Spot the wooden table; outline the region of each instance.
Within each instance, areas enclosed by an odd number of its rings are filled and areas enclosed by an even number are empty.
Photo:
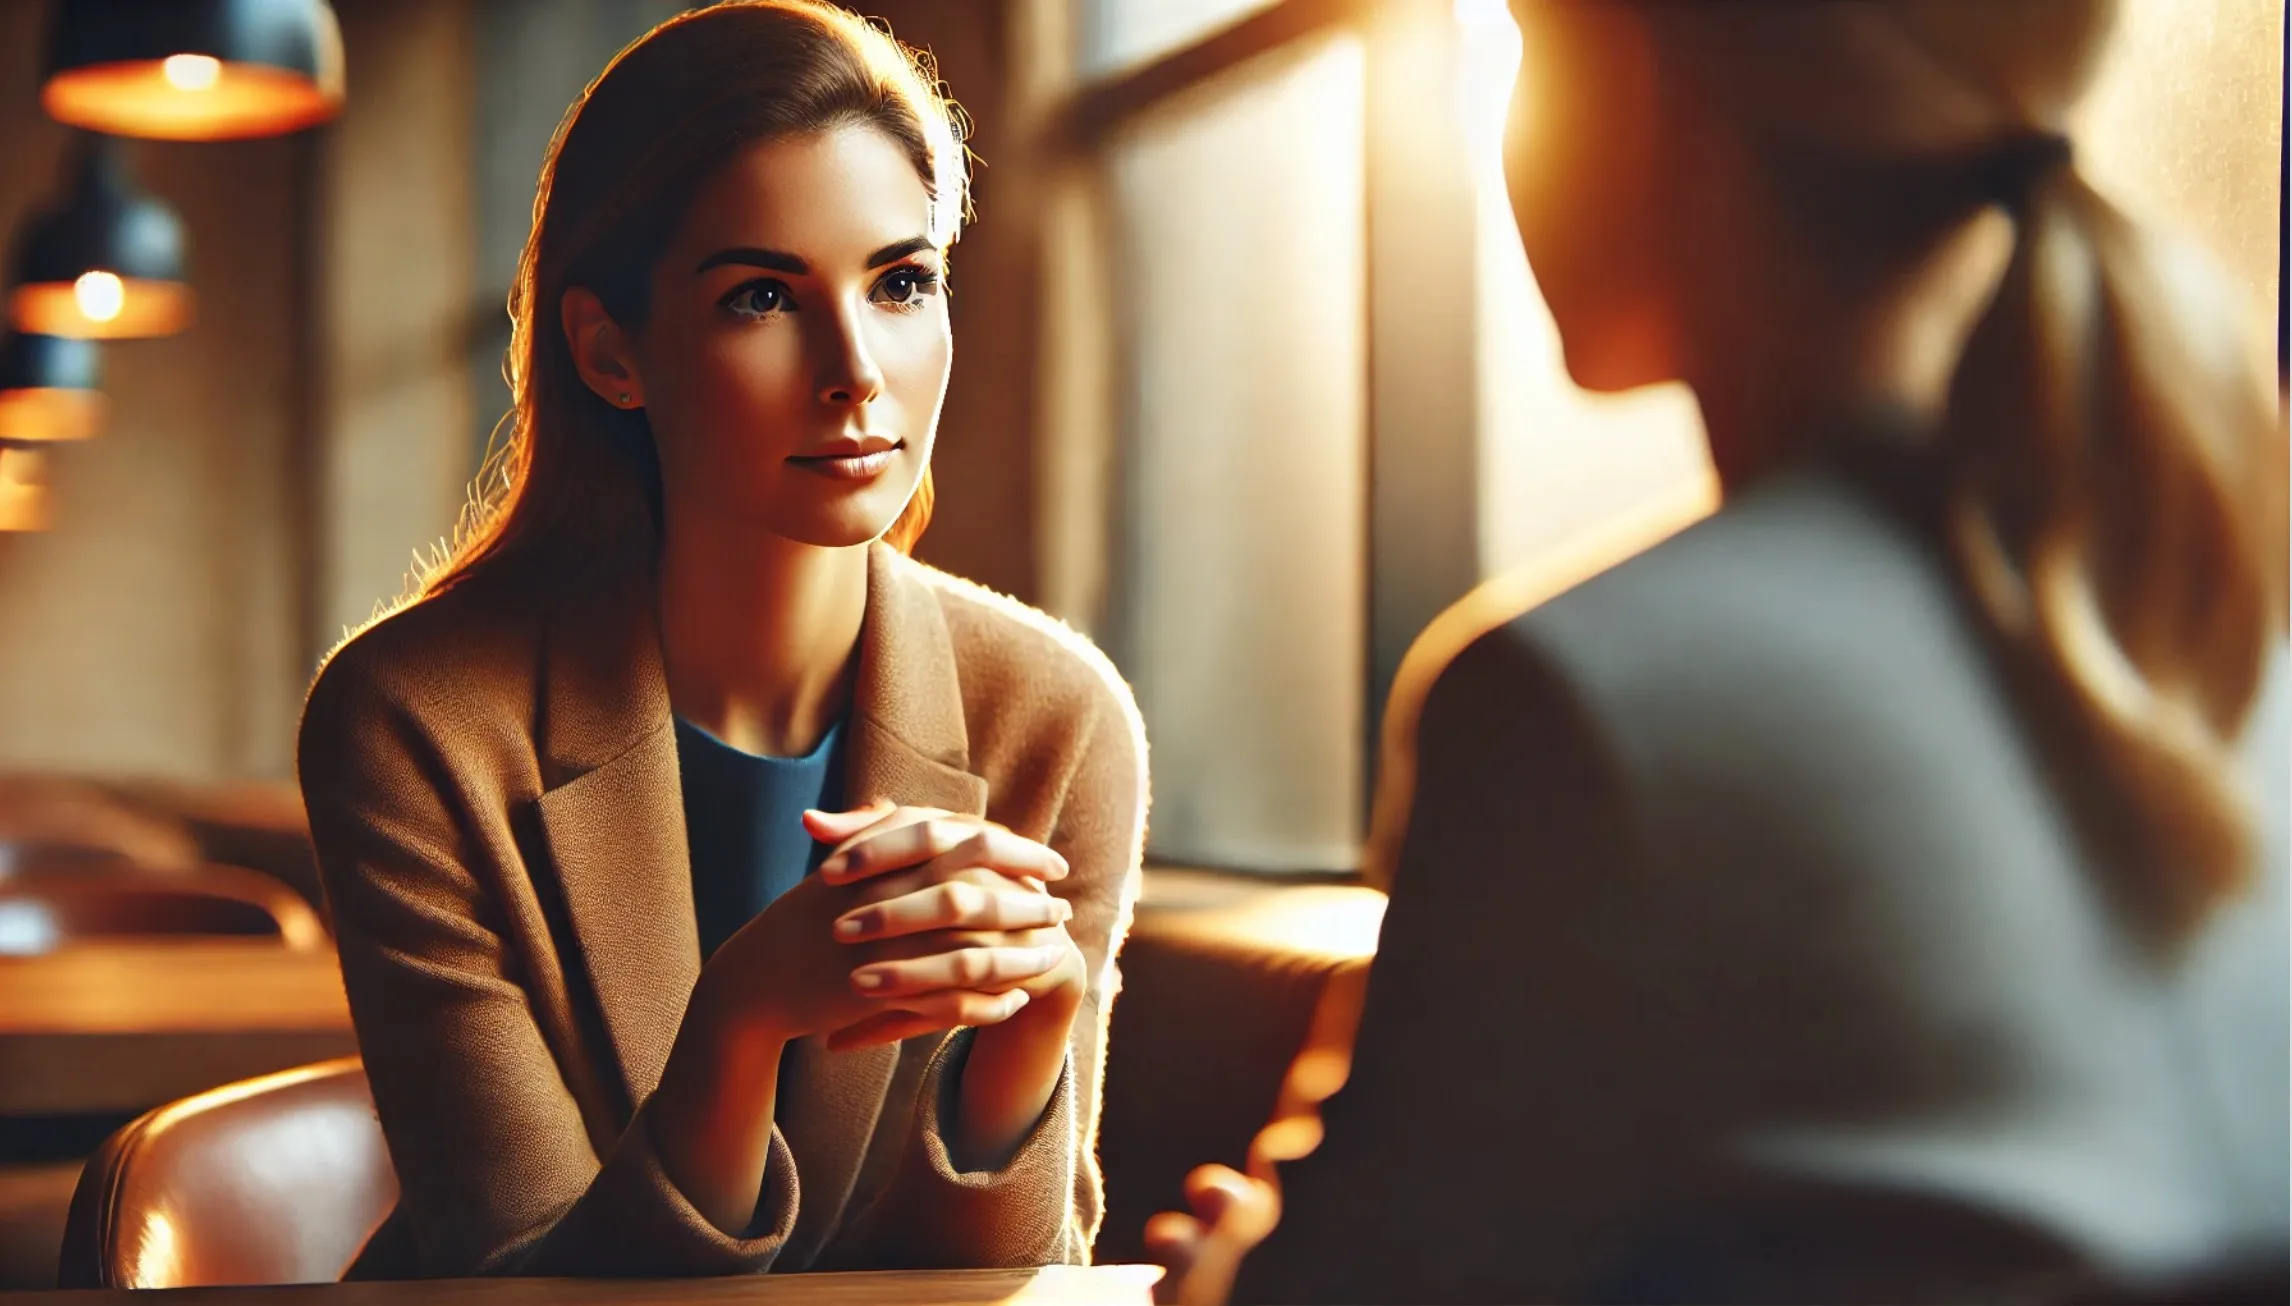
[[[0,957],[0,1116],[140,1110],[235,1080],[357,1051],[334,953],[324,949],[291,950],[274,941],[173,940],[79,945],[33,957]]]
[[[252,1306],[537,1306],[698,1306],[992,1306],[1150,1306],[1159,1267],[1123,1265],[1009,1270],[919,1271],[783,1275],[675,1280],[484,1279],[314,1285],[292,1287],[183,1289],[163,1293],[171,1303],[247,1302]],[[27,1306],[150,1306],[152,1289],[12,1294],[7,1300]]]

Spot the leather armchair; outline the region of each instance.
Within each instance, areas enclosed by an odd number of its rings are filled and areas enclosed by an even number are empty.
[[[64,1287],[178,1287],[330,1282],[339,1278],[397,1200],[398,1189],[360,1061],[347,1057],[218,1088],[152,1111],[115,1133],[87,1164],[72,1200],[58,1275]]]
[[[268,936],[294,948],[325,947],[329,940],[319,916],[297,893],[270,877],[235,866],[211,865],[183,871],[146,869],[119,862],[60,864],[41,859],[0,878],[0,955],[39,952],[93,939],[166,935]]]

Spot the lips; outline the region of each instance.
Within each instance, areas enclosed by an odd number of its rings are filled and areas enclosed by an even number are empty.
[[[835,479],[848,480],[867,480],[879,475],[888,468],[895,454],[904,447],[904,441],[892,441],[879,437],[862,437],[856,440],[839,440],[814,453],[792,456],[787,460],[799,468]]]
[[[904,441],[878,435],[864,434],[856,437],[844,436],[827,442],[807,453],[792,456],[790,461],[809,461],[825,459],[859,457],[877,453],[893,451],[904,446]]]

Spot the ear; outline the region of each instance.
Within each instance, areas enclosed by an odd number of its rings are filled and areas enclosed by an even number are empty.
[[[575,366],[585,384],[614,408],[629,410],[645,407],[643,385],[629,337],[609,315],[594,291],[577,285],[566,290],[561,300],[561,323]]]

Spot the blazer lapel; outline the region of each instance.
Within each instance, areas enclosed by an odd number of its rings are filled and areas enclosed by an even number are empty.
[[[591,983],[631,1112],[656,1088],[701,967],[673,727],[648,574],[633,571],[581,591],[555,607],[545,647],[543,716],[537,731],[549,786],[536,805],[577,948]]]
[[[880,543],[870,551],[868,608],[862,635],[846,755],[846,799],[853,807],[883,797],[904,805],[936,807],[975,816],[986,811],[987,783],[969,769],[968,734],[954,648],[936,595],[916,564]]]

